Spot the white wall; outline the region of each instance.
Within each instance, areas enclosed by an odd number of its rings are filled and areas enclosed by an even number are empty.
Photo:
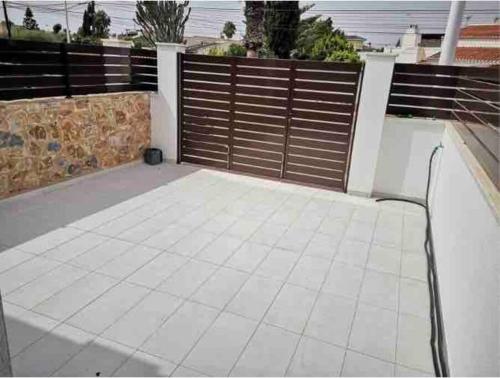
[[[175,125],[173,121],[169,121],[169,108],[164,96],[157,93],[151,93],[150,100],[151,126],[151,147],[161,149],[163,153],[163,157],[165,160],[174,161],[175,159],[173,153],[167,156],[167,152],[174,150],[175,152],[177,149],[177,137],[172,137],[173,134],[171,130]],[[169,124],[172,127],[168,127]]]
[[[431,207],[437,270],[438,274],[450,369],[453,376],[496,376],[500,375],[499,358],[499,279],[500,227],[493,209],[486,200],[482,190],[455,142],[455,132],[447,127],[443,139],[444,149],[441,150],[434,183]]]
[[[433,148],[440,143],[444,128],[444,121],[425,119],[409,119],[386,116],[383,128],[381,144],[377,163],[373,193],[412,198],[424,198],[426,182],[428,160]]]

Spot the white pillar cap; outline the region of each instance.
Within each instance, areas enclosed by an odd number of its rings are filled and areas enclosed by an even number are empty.
[[[385,58],[388,60],[395,60],[395,58],[399,55],[394,53],[375,52],[369,52],[366,54],[366,58],[376,59],[377,58]]]
[[[185,52],[186,48],[186,44],[173,43],[157,42],[156,41],[156,45],[159,50],[181,52]]]

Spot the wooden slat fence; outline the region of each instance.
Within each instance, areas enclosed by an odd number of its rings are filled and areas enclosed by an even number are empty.
[[[181,119],[180,161],[205,165],[270,177],[315,184],[345,191],[352,138],[353,120],[361,65],[317,62],[201,56],[197,55],[179,55],[181,66],[180,79]]]
[[[6,40],[0,38],[0,100],[10,100],[26,98],[80,95],[86,94],[144,90],[157,90],[157,74],[156,51],[151,50],[72,44]]]
[[[407,64],[395,64],[393,79],[387,109],[387,114],[418,117],[430,117],[460,121],[459,130],[472,151],[499,188],[498,177],[500,139],[499,135],[500,115],[500,73],[498,68],[446,66]]]

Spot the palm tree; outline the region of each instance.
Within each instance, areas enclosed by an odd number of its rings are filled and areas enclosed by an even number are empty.
[[[244,40],[247,51],[247,57],[257,57],[257,51],[263,46],[264,16],[264,9],[265,5],[264,1],[245,1],[245,8],[244,12],[246,20],[246,32]]]

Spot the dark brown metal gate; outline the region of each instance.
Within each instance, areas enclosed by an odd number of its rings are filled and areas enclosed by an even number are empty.
[[[179,115],[179,162],[185,162],[323,186],[338,190],[346,189],[358,88],[362,66],[357,64],[286,60],[276,60],[179,54]]]

